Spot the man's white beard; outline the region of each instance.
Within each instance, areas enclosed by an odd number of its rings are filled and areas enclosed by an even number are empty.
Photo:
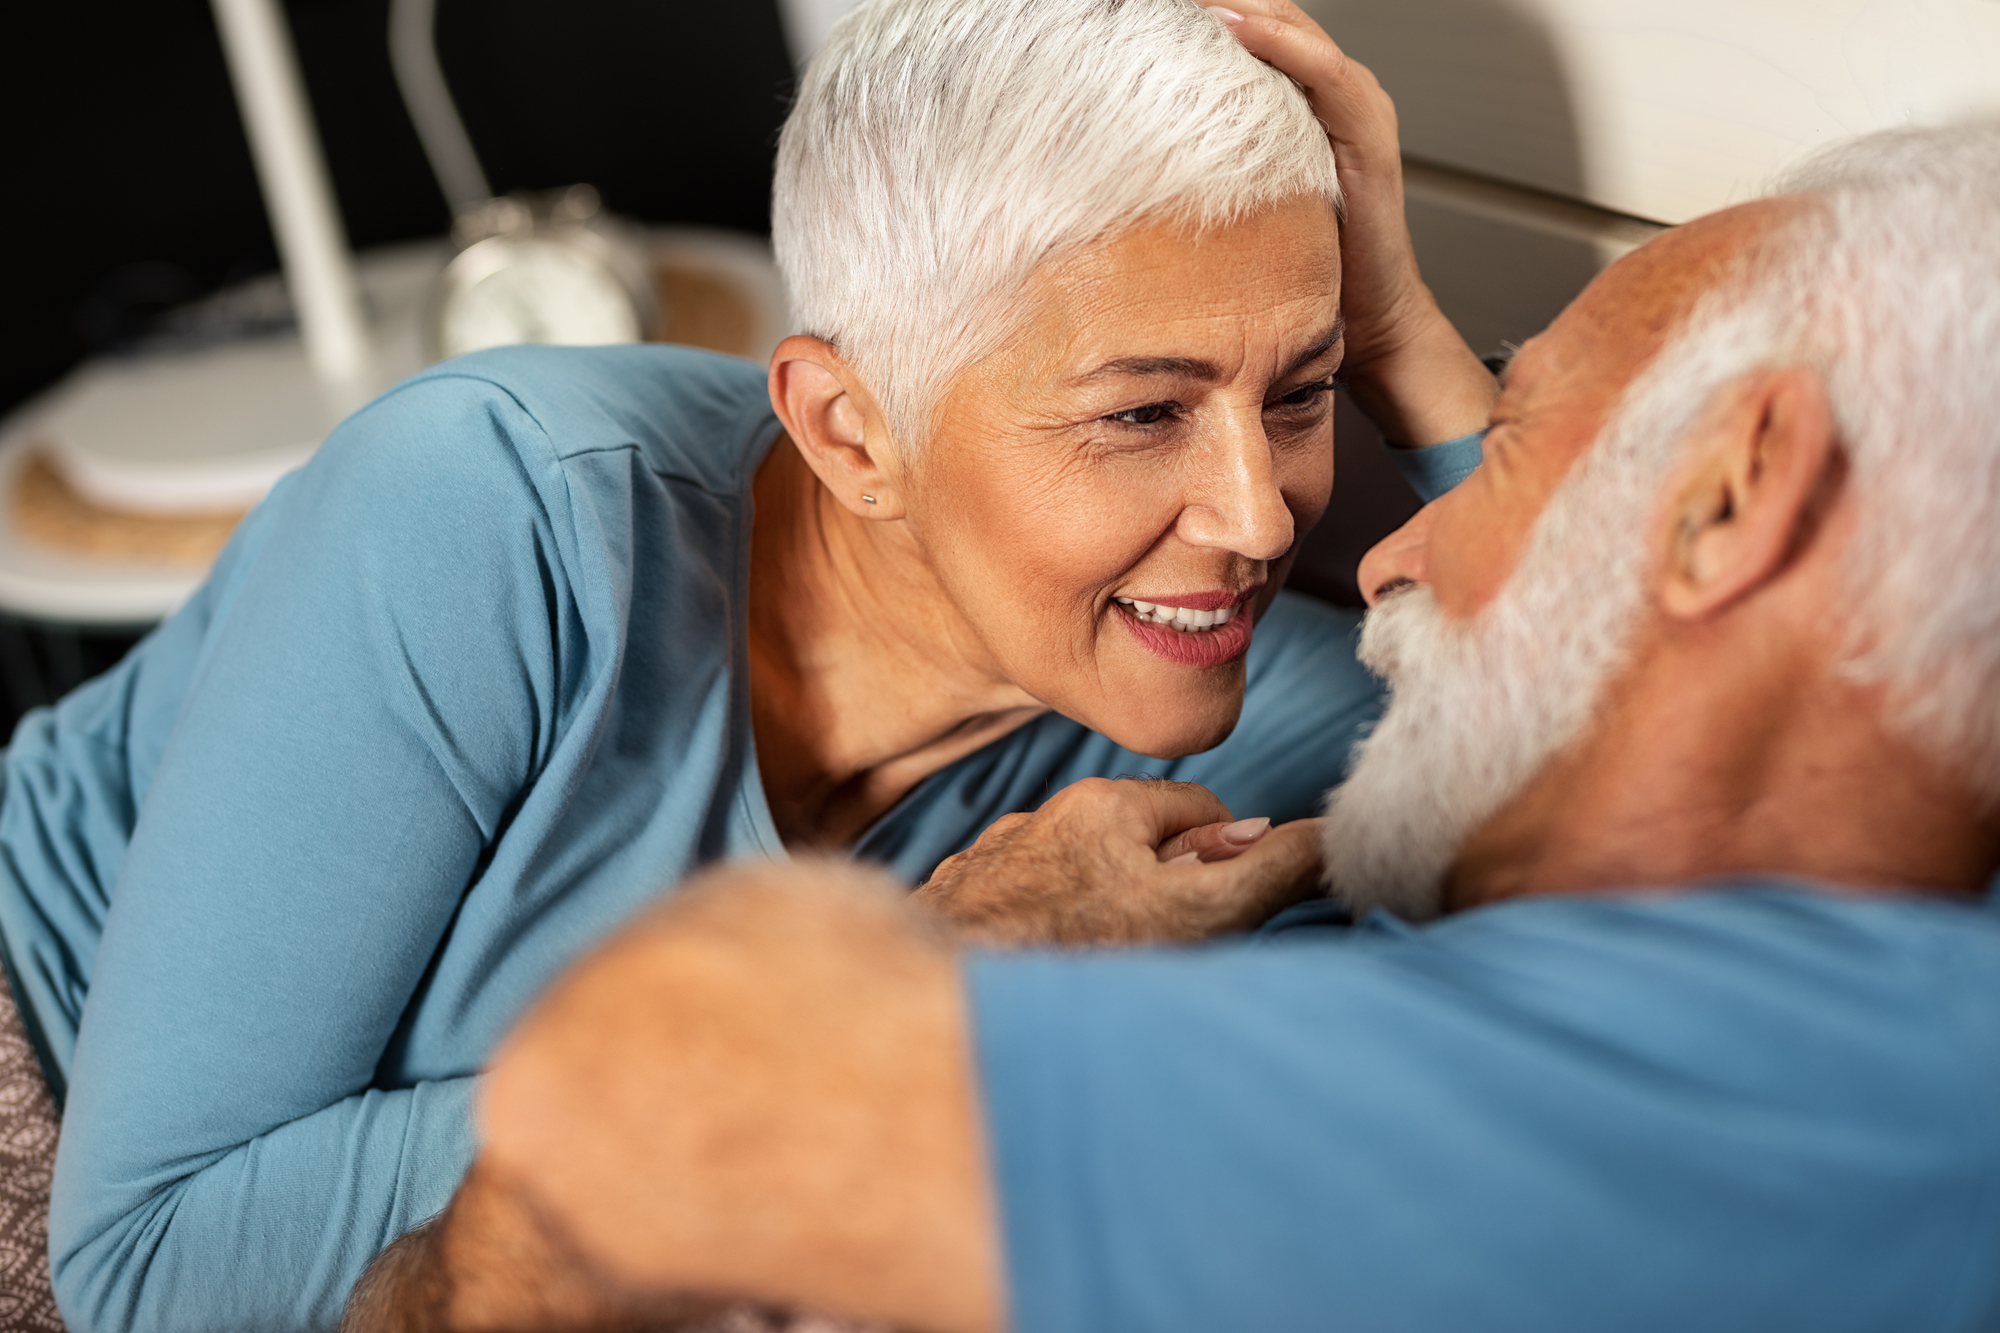
[[[1377,905],[1416,921],[1440,911],[1445,877],[1467,838],[1519,794],[1584,731],[1609,680],[1620,666],[1642,596],[1643,525],[1653,487],[1624,466],[1593,466],[1587,457],[1551,500],[1513,577],[1487,607],[1467,621],[1453,622],[1441,612],[1427,586],[1393,593],[1367,614],[1359,658],[1391,684],[1391,705],[1363,747],[1349,780],[1327,796],[1324,856],[1331,892],[1359,914]]]

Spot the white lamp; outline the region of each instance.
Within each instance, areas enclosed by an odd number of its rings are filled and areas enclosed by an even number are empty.
[[[300,332],[225,346],[92,363],[59,393],[40,426],[54,465],[82,496],[107,508],[157,513],[231,509],[255,502],[279,476],[304,461],[336,422],[384,384],[363,312],[356,276],[283,14],[276,0],[211,0]]]

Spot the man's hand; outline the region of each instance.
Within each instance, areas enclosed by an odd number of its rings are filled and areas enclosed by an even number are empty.
[[[947,922],[963,942],[992,946],[1068,946],[1188,941],[1257,925],[1281,908],[1319,893],[1317,821],[1299,821],[1261,833],[1230,821],[1229,811],[1204,787],[1178,782],[1086,779],[1060,791],[1033,814],[1013,814],[995,822],[972,847],[942,863],[912,900]]]
[[[388,1249],[357,1287],[343,1328],[350,1333],[425,1333],[432,1330],[616,1330],[676,1325],[737,1301],[950,1333],[989,1333],[1005,1324],[998,1240],[957,960],[931,927],[939,913],[973,938],[1007,943],[1181,940],[1249,924],[1314,891],[1318,843],[1310,820],[1261,833],[1255,821],[1234,821],[1210,792],[1184,783],[1089,781],[1063,791],[1035,815],[1009,817],[944,867],[920,896],[933,915],[913,911],[881,874],[842,863],[750,864],[709,871],[580,963],[530,1010],[498,1055],[481,1092],[482,1154],[446,1214]]]
[[[955,956],[884,874],[849,864],[803,860],[791,864],[747,863],[706,871],[580,962],[525,1014],[482,1082],[477,1111],[482,1151],[444,1217],[390,1248],[355,1290],[347,1333],[652,1329],[683,1324],[734,1302],[942,1333],[993,1333],[1005,1325],[997,1216],[988,1176],[962,981]]]
[[[722,1325],[710,1321],[725,1307],[716,1300],[628,1289],[568,1243],[561,1228],[551,1224],[529,1193],[486,1158],[474,1163],[445,1213],[399,1238],[372,1263],[350,1296],[340,1333],[514,1333],[521,1330],[562,1330],[566,1333],[663,1333],[672,1328],[695,1333],[721,1333]],[[747,1307],[739,1324],[757,1328]]]
[[[1230,0],[1212,7],[1249,51],[1300,83],[1333,145],[1345,206],[1341,237],[1343,312],[1347,321],[1347,355],[1341,371],[1356,402],[1393,443],[1421,446],[1456,438],[1486,426],[1496,393],[1492,377],[1446,319],[1420,275],[1406,221],[1397,119],[1393,103],[1370,70],[1346,56],[1318,25],[1289,0]]]

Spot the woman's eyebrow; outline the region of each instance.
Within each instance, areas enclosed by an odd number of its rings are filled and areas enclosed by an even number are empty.
[[[1200,358],[1168,356],[1114,358],[1078,375],[1076,383],[1085,384],[1116,377],[1168,377],[1185,380],[1212,381],[1224,378],[1222,370],[1214,363]],[[1323,356],[1342,340],[1346,329],[1343,317],[1337,319],[1312,345],[1293,359],[1282,374],[1289,375]]]
[[[1312,345],[1294,359],[1283,373],[1288,376],[1322,357],[1345,338],[1345,316],[1339,316]]]
[[[1090,383],[1113,377],[1168,377],[1180,379],[1213,381],[1223,377],[1220,369],[1214,363],[1197,358],[1161,356],[1117,358],[1103,363],[1077,377],[1077,383]]]

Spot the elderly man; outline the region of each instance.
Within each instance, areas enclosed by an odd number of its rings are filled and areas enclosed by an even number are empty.
[[[489,1328],[643,1326],[729,1297],[923,1329],[1988,1328],[2000,1319],[2000,919],[1983,897],[2000,845],[2000,127],[1875,137],[1823,162],[1794,192],[1686,224],[1613,267],[1512,364],[1478,473],[1370,554],[1365,655],[1394,685],[1393,705],[1325,820],[1325,857],[1338,900],[1286,912],[1256,939],[1169,952],[961,952],[857,869],[808,864],[725,871],[626,933],[555,987],[505,1048],[484,1095],[482,1157],[449,1213],[390,1253],[352,1311],[356,1323]],[[1010,941],[1174,935],[1175,896],[1213,867],[1157,863],[1155,844],[1212,813],[1199,793],[1158,783],[1074,789],[947,864],[921,897]],[[1276,836],[1235,863],[1267,874],[1291,844]]]

